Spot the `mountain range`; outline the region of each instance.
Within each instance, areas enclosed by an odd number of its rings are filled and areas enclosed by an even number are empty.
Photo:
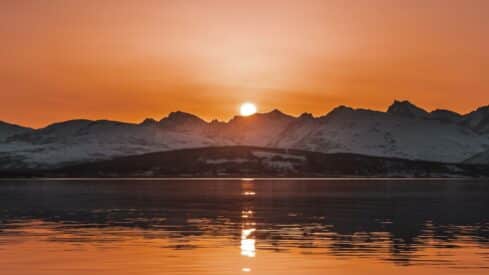
[[[129,123],[105,120],[71,120],[52,124],[44,128],[36,129],[0,122],[0,169],[51,168],[142,154],[182,149],[227,146],[253,146],[265,148],[289,149],[325,153],[346,153],[370,156],[450,163],[489,164],[489,105],[463,115],[447,110],[437,110],[429,112],[407,101],[395,101],[385,112],[339,106],[323,116],[315,117],[307,113],[294,117],[275,110],[246,117],[237,116],[226,122],[216,120],[208,122],[192,114],[179,111],[172,113],[160,120],[147,119],[140,123]]]

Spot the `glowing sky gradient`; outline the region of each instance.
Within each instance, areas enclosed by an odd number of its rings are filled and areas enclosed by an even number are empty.
[[[208,120],[215,118],[226,120],[236,114],[240,103],[246,101],[256,102],[262,112],[277,108],[291,114],[299,114],[306,111],[320,116],[340,104],[384,110],[394,98],[407,99],[426,108],[448,108],[464,113],[489,102],[489,1],[463,0],[417,1],[374,0],[240,1],[219,0],[117,1],[41,1],[7,0],[0,2],[0,120],[38,127],[57,121],[76,118],[109,119],[138,122],[147,117],[161,118],[171,111],[180,110],[194,113]]]

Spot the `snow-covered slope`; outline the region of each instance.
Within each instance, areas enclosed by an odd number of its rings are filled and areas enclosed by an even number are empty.
[[[475,164],[489,164],[489,150],[486,150],[486,151],[476,154],[464,161],[464,163]]]
[[[177,131],[166,130],[157,124],[133,124],[102,120],[100,121],[76,120],[54,124],[36,131],[10,137],[8,142],[0,145],[0,156],[11,158],[13,164],[22,166],[24,164],[30,167],[47,166],[57,165],[61,163],[80,162],[101,159],[108,159],[114,157],[185,148],[202,147],[216,145],[213,140],[204,136]]]
[[[393,157],[422,160],[453,162],[460,162],[475,154],[484,150],[489,147],[489,136],[479,134],[468,128],[455,124],[446,124],[436,120],[423,119],[418,116],[415,118],[400,116],[393,114],[367,110],[355,110],[345,107],[339,107],[324,117],[319,118],[320,123],[311,125],[308,129],[304,129],[302,125],[298,125],[299,129],[289,129],[290,135],[285,135],[276,142],[277,147],[299,148],[305,150],[326,152],[331,153],[346,152],[377,156]],[[297,138],[302,132],[303,138]]]
[[[314,118],[310,113],[304,113],[292,122],[287,125],[282,131],[282,132],[275,136],[270,143],[270,147],[283,148],[289,148],[295,144],[301,144],[302,141],[308,138],[310,134],[320,126],[322,120]]]
[[[463,116],[457,113],[447,110],[438,109],[433,111],[429,114],[429,119],[436,120],[437,120],[444,123],[453,123],[457,124],[462,122]]]
[[[429,113],[423,109],[416,106],[408,101],[399,101],[395,100],[393,104],[388,108],[387,113],[403,117],[414,118],[427,118],[429,117]]]
[[[235,117],[228,122],[213,121],[207,122],[192,114],[181,112],[174,112],[159,121],[148,119],[139,124],[102,120],[97,121],[85,120],[74,120],[56,123],[42,129],[34,130],[0,122],[0,168],[44,167],[57,166],[69,163],[90,161],[145,153],[187,148],[236,145],[245,145],[267,147],[290,148],[330,153],[341,152],[390,157],[447,162],[461,162],[489,149],[489,107],[483,107],[467,115],[462,115],[446,110],[439,110],[428,112],[406,101],[395,101],[386,112],[357,109],[341,106],[324,116],[316,118],[306,113],[298,117],[289,116],[277,110],[248,117]]]
[[[489,106],[485,106],[485,107],[478,108],[478,109],[464,116],[463,121],[462,123],[473,129],[478,132],[481,133],[489,134]]]
[[[24,133],[32,131],[32,129],[8,123],[1,121],[0,122],[0,142],[4,142],[9,137],[17,134]]]
[[[232,144],[240,145],[267,146],[271,146],[271,142],[291,123],[296,119],[293,117],[285,114],[277,110],[272,111],[272,112],[245,117],[237,116],[232,119],[225,125],[213,130],[213,134],[224,139],[230,140]]]

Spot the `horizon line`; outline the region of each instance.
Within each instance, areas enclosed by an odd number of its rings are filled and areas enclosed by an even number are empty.
[[[408,103],[429,113],[440,110],[452,112],[461,116],[467,115],[482,108],[489,107],[489,103],[478,106],[466,113],[461,113],[448,109],[436,108],[428,110],[415,104],[411,101],[406,99],[402,100],[394,99],[391,104],[384,110],[380,110],[372,108],[354,107],[342,104],[332,108],[330,110],[319,115],[314,115],[313,113],[305,111],[299,114],[291,114],[284,112],[277,108],[274,108],[269,111],[257,112],[249,116],[243,116],[238,113],[226,120],[220,120],[216,118],[210,119],[203,119],[200,115],[181,110],[182,109],[168,112],[166,116],[162,116],[159,120],[152,117],[147,117],[138,121],[126,121],[107,118],[100,118],[92,119],[84,117],[76,117],[69,119],[51,122],[39,127],[34,127],[19,123],[12,122],[0,119],[0,123],[10,124],[10,125],[37,130],[42,129],[60,123],[71,121],[89,121],[96,122],[103,121],[123,123],[128,124],[139,125],[143,123],[147,120],[153,120],[158,122],[167,118],[174,113],[185,113],[196,117],[208,123],[216,122],[227,123],[236,118],[243,117],[252,117],[258,115],[270,114],[277,111],[289,117],[298,118],[304,115],[311,115],[314,119],[326,116],[335,110],[342,107],[354,110],[363,110],[376,112],[387,113],[389,107],[396,103]]]

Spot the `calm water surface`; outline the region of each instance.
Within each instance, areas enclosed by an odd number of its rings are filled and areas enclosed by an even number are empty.
[[[361,180],[182,180],[58,181],[0,181],[0,274],[274,274],[489,274],[489,182],[481,181]]]

